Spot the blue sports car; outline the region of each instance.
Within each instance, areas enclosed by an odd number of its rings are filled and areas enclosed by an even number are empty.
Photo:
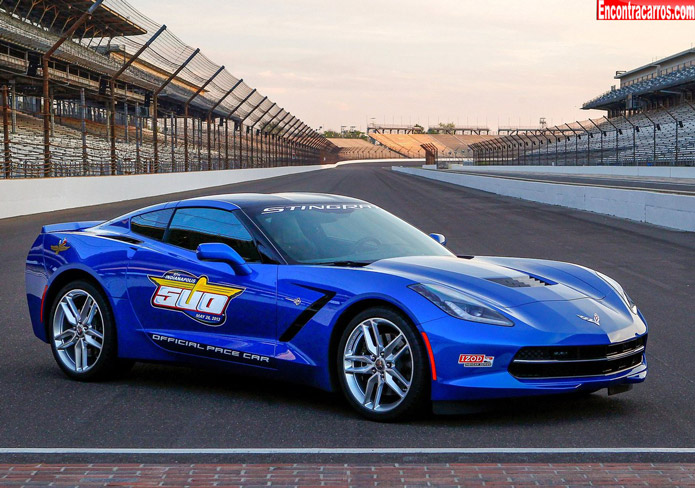
[[[613,279],[582,266],[546,260],[452,255],[440,234],[427,235],[375,205],[352,198],[328,194],[286,193],[282,194],[231,194],[184,200],[151,206],[105,222],[77,222],[44,226],[28,254],[26,269],[27,296],[34,334],[50,345],[57,363],[67,376],[79,380],[101,380],[127,368],[137,360],[219,365],[242,372],[303,383],[326,390],[341,390],[349,403],[366,418],[377,420],[398,420],[428,406],[441,413],[482,404],[482,400],[524,396],[596,391],[607,387],[610,394],[625,391],[646,378],[647,323],[624,289]]]

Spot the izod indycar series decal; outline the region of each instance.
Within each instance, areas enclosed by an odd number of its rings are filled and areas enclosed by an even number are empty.
[[[230,300],[244,292],[245,288],[209,283],[206,276],[197,277],[190,273],[183,271],[169,271],[161,277],[153,276],[147,276],[157,287],[152,297],[151,303],[153,307],[174,310],[184,313],[193,319],[204,324],[212,326],[220,326],[226,322],[226,310]]]
[[[488,356],[484,354],[461,354],[459,357],[458,363],[463,365],[465,367],[492,367],[494,360],[494,356]]]

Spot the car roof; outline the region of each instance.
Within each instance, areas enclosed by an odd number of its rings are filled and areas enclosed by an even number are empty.
[[[181,202],[189,202],[198,204],[223,203],[230,204],[240,208],[249,208],[262,205],[271,206],[303,205],[310,204],[353,203],[366,203],[361,200],[350,197],[339,195],[320,193],[298,192],[286,192],[269,194],[259,193],[242,193],[213,195],[183,200]]]
[[[103,228],[113,226],[121,227],[126,226],[129,219],[137,215],[143,214],[168,208],[199,206],[206,206],[230,210],[250,208],[261,206],[281,206],[327,204],[338,203],[357,203],[364,204],[368,203],[361,200],[346,196],[320,193],[298,192],[286,192],[269,194],[259,193],[245,193],[213,195],[163,203],[141,208],[102,223],[99,227]]]

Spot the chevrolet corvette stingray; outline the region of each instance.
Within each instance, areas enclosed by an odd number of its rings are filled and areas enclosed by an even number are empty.
[[[441,234],[427,235],[372,203],[337,195],[286,192],[282,194],[230,194],[176,201],[149,207],[103,222],[76,222],[44,226],[31,248],[26,263],[27,296],[34,335],[50,345],[57,364],[69,378],[98,381],[130,367],[137,360],[220,366],[248,374],[302,383],[329,391],[340,390],[355,409],[367,418],[386,421],[403,418],[429,406],[441,413],[499,398],[608,390],[609,394],[625,391],[646,378],[647,322],[620,284],[605,275],[582,266],[549,260],[453,255]]]

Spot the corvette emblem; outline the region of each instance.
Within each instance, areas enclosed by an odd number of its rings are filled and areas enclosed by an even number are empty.
[[[581,315],[577,315],[579,318],[588,322],[593,323],[598,326],[600,326],[600,318],[598,314],[594,312],[593,318]]]
[[[301,305],[301,300],[300,298],[296,298],[292,299],[293,298],[286,297],[287,300],[291,302],[295,305],[297,306]]]
[[[67,240],[68,239],[64,238],[56,245],[54,245],[50,246],[51,250],[55,252],[55,254],[59,254],[60,252],[68,250],[71,247],[67,246]]]

